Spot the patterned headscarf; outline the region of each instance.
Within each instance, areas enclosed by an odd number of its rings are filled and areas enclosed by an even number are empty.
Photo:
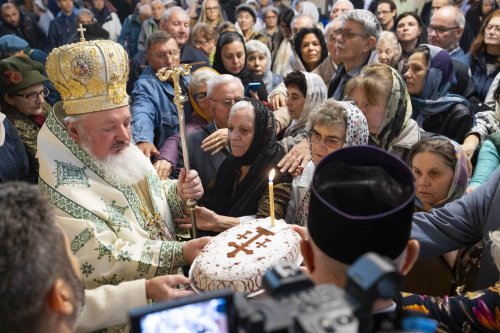
[[[455,167],[453,180],[446,198],[434,204],[432,208],[440,207],[463,196],[468,184],[469,179],[471,174],[472,168],[470,161],[466,154],[458,143],[444,136],[439,136],[437,137],[433,137],[429,140],[442,140],[444,143],[448,142],[452,144],[455,151],[455,156],[457,161]],[[415,201],[415,205],[421,209],[423,209],[423,204],[416,196]]]
[[[344,109],[347,117],[346,130],[346,136],[345,141],[343,147],[362,145],[366,145],[368,143],[369,133],[367,121],[361,110],[351,102],[343,101],[338,103],[340,103]]]
[[[388,65],[392,73],[392,85],[391,92],[388,99],[385,113],[380,127],[381,129],[378,135],[370,134],[370,141],[377,146],[387,151],[389,151],[395,141],[406,126],[412,115],[412,106],[410,97],[407,90],[406,85],[398,71]]]
[[[361,110],[351,102],[345,101],[339,102],[344,109],[347,118],[346,127],[346,138],[343,147],[355,146],[368,144],[369,132],[367,121]],[[308,189],[300,201],[296,210],[294,223],[298,225],[305,226],[307,222],[310,196],[310,190]],[[312,155],[312,148],[310,140],[309,143],[309,148]]]

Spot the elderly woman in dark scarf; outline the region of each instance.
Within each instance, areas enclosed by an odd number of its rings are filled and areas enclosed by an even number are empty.
[[[217,42],[213,65],[212,67],[221,74],[230,74],[239,78],[240,78],[245,88],[251,83],[260,83],[260,87],[256,91],[252,93],[252,90],[246,91],[245,92],[248,97],[258,97],[260,100],[267,101],[268,94],[264,82],[253,73],[247,69],[246,63],[247,53],[243,37],[239,34],[235,32],[223,32],[220,36]],[[254,93],[258,95],[250,96]]]
[[[466,135],[471,129],[475,121],[473,107],[465,98],[459,95],[453,95],[448,92],[451,85],[456,81],[453,70],[453,64],[450,56],[447,51],[432,45],[422,44],[414,50],[408,60],[407,65],[408,69],[404,75],[411,98],[413,110],[412,118],[416,120],[419,126],[426,131],[444,135],[460,143],[464,141]]]
[[[210,184],[204,196],[199,203],[200,207],[196,207],[197,225],[200,230],[209,231],[209,234],[218,233],[240,223],[245,220],[270,216],[269,204],[268,177],[270,172],[284,155],[284,151],[276,140],[276,126],[273,113],[259,101],[254,99],[245,98],[237,101],[230,111],[229,120],[229,142],[232,154],[219,167],[214,185]],[[274,190],[275,212],[276,219],[284,218],[291,191],[291,176],[287,174],[282,174],[276,169],[277,173],[274,179]],[[248,149],[243,149],[244,136],[250,137],[252,130],[254,135],[250,142],[246,142]],[[188,227],[189,219],[176,219],[181,227]],[[253,130],[251,124],[253,120]]]

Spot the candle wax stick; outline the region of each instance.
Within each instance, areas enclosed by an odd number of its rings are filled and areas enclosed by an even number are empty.
[[[273,228],[275,224],[275,218],[274,199],[274,194],[273,183],[271,180],[269,183],[269,194],[270,206],[270,210],[271,224]]]

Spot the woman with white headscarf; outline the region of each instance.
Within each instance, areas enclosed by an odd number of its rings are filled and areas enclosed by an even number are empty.
[[[284,83],[287,89],[288,94],[288,98],[286,103],[289,114],[292,120],[290,125],[285,129],[283,139],[279,142],[287,152],[295,145],[307,137],[307,124],[311,111],[323,101],[327,96],[327,89],[321,77],[316,74],[303,71],[293,71],[284,79]]]

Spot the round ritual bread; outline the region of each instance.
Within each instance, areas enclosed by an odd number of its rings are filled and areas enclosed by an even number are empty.
[[[282,220],[275,221],[275,225],[271,226],[270,218],[250,221],[227,230],[214,237],[202,250],[191,266],[190,277],[194,288],[200,292],[205,292],[229,288],[237,292],[255,292],[261,287],[263,273],[271,267],[280,263],[290,263],[299,264],[302,259],[300,251],[300,235],[294,231],[292,227]]]

